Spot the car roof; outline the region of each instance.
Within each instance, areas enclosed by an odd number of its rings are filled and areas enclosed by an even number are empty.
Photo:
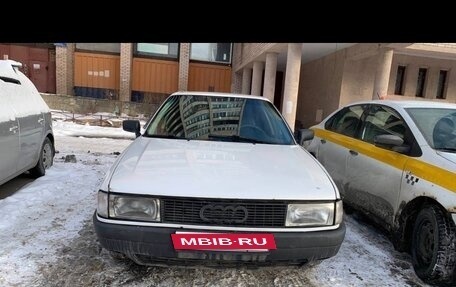
[[[390,106],[396,108],[449,108],[456,109],[456,104],[441,101],[419,100],[403,100],[405,101],[399,100],[373,100],[369,101],[363,101],[349,104],[350,106],[358,104],[381,104]]]
[[[220,97],[234,97],[239,98],[256,99],[260,100],[269,101],[268,99],[260,96],[250,95],[232,93],[228,93],[210,92],[202,92],[186,91],[182,91],[180,92],[176,92],[171,95],[171,96],[176,95],[192,95],[199,96]]]
[[[18,80],[18,76],[16,72],[14,67],[21,67],[22,65],[21,63],[11,60],[0,60],[0,76],[3,77],[7,78],[14,79]]]

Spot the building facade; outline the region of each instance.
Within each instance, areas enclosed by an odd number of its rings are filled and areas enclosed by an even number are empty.
[[[427,99],[441,101],[456,102],[456,77],[452,71],[456,63],[456,44],[433,43],[254,43],[68,43],[56,46],[56,85],[58,94],[117,100],[131,102],[159,104],[170,94],[176,91],[200,91],[233,92],[267,97],[280,110],[291,127],[307,127],[317,123],[342,105],[362,100],[390,98],[397,99]]]
[[[376,43],[372,44],[356,43],[292,43],[286,44],[266,43],[248,43],[235,45],[233,60],[233,81],[242,83],[232,91],[254,94],[260,94],[272,100],[286,118],[291,127],[308,127],[317,123],[341,106],[358,101],[374,99],[422,99],[439,101],[456,102],[456,76],[453,71],[456,64],[456,43]]]
[[[184,90],[199,91],[209,90],[223,92],[231,92],[231,66],[232,44],[226,43],[68,43],[64,46],[57,47],[57,93],[78,96],[146,103],[160,103],[171,93]]]

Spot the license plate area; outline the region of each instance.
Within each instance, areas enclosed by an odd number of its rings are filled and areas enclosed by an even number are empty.
[[[218,251],[245,252],[265,252],[277,249],[273,234],[263,233],[253,233],[249,234],[245,233],[203,233],[181,232],[177,232],[171,235],[174,249],[177,251],[184,250],[195,250]]]

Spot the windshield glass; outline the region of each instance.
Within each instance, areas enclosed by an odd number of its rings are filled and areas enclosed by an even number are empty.
[[[293,137],[285,123],[271,103],[262,100],[233,97],[213,96],[177,95],[168,98],[151,122],[144,135],[150,137],[172,138],[194,140],[226,141],[289,145],[294,144]]]
[[[407,111],[431,147],[437,150],[452,152],[456,152],[456,131],[455,127],[456,119],[456,109],[442,108],[406,108]]]

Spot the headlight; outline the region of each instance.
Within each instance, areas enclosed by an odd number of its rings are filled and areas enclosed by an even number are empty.
[[[97,211],[98,215],[108,218],[108,195],[107,193],[100,190],[99,192],[98,190],[98,196]]]
[[[289,204],[288,207],[286,221],[286,226],[317,226],[332,225],[334,221],[334,213],[335,203],[318,203],[316,204]]]
[[[110,194],[109,199],[109,216],[113,218],[118,218],[134,220],[151,221],[160,221],[160,203],[158,199],[150,198],[129,196],[117,195]]]
[[[343,209],[343,205],[342,200],[340,200],[336,202],[336,209],[335,224],[341,224],[343,219],[343,213],[344,215]]]

